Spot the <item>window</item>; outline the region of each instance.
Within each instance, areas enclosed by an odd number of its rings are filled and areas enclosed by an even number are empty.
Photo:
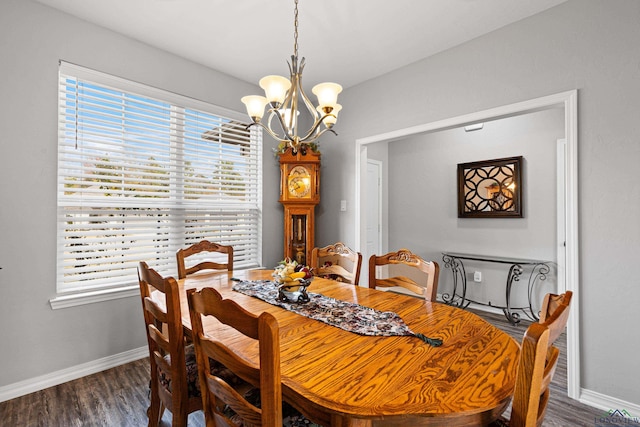
[[[137,292],[137,263],[143,259],[163,274],[176,274],[175,251],[204,238],[234,247],[234,267],[239,268],[260,266],[262,142],[258,127],[248,130],[240,114],[198,101],[62,62],[59,71],[58,207],[57,302],[79,293],[101,295],[126,290]]]

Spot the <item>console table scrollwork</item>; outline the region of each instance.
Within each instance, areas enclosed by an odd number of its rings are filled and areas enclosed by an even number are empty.
[[[451,294],[443,293],[442,298],[445,303],[462,308],[466,308],[472,303],[494,307],[502,309],[508,321],[514,325],[520,322],[520,314],[513,311],[521,311],[533,321],[538,321],[539,317],[532,305],[532,294],[535,284],[539,281],[545,280],[550,271],[550,261],[491,256],[450,252],[443,252],[444,267],[451,270],[453,277],[453,290]],[[472,300],[466,297],[467,281],[463,260],[497,263],[509,265],[505,291],[506,295],[506,306],[501,306]],[[528,278],[528,307],[511,307],[511,290],[514,282],[519,282],[527,266],[531,266],[531,272]]]

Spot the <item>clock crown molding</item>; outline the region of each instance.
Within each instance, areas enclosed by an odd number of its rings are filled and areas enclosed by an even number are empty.
[[[283,152],[278,153],[280,163],[320,163],[321,153],[314,151],[310,149],[303,152],[303,150],[298,150],[295,154],[291,148],[289,148]]]

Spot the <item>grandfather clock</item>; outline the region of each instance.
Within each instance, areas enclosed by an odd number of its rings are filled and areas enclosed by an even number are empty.
[[[320,154],[310,149],[304,150],[300,149],[295,153],[289,148],[278,156],[281,170],[280,201],[284,207],[284,256],[303,264],[309,264],[311,257],[311,252],[314,246],[314,232],[315,228],[314,215],[315,208],[320,200],[319,188],[320,182]]]

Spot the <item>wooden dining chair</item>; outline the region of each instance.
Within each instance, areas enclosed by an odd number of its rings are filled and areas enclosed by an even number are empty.
[[[424,297],[427,301],[435,301],[436,299],[439,274],[439,265],[434,261],[426,261],[417,255],[406,249],[401,249],[396,252],[391,252],[381,256],[372,255],[369,260],[369,287],[373,289],[380,287],[402,287],[412,292]],[[403,265],[415,268],[421,277],[426,276],[422,284],[411,278],[402,275],[398,275],[387,278],[379,278],[376,267],[385,265]]]
[[[351,284],[358,285],[359,281],[362,259],[361,253],[352,250],[341,242],[340,242],[320,248],[316,247],[312,249],[311,258],[311,265],[315,276],[327,277]]]
[[[207,426],[236,426],[239,421],[250,425],[270,427],[282,426],[282,397],[280,367],[280,350],[279,327],[274,316],[266,312],[256,316],[247,311],[232,300],[225,300],[214,288],[205,288],[200,291],[189,289],[187,293],[194,343],[196,351],[202,397],[202,404]],[[231,327],[241,334],[259,342],[259,366],[255,366],[229,347],[214,337],[204,333],[203,317],[213,316],[220,322]],[[241,394],[222,378],[211,373],[210,359],[218,360],[231,371],[249,383],[259,388],[259,407],[245,394]]]
[[[196,357],[192,346],[185,347],[185,342],[181,317],[179,292],[177,281],[173,277],[164,278],[144,262],[140,262],[138,269],[139,282],[149,354],[151,379],[150,388],[150,405],[147,411],[150,427],[156,427],[162,418],[165,408],[169,409],[172,415],[172,427],[186,426],[188,414],[202,408],[202,401],[199,390]]]
[[[568,319],[572,294],[570,290],[561,295],[547,294],[544,299],[539,322],[531,324],[525,332],[522,343],[511,412],[509,419],[501,418],[492,426],[525,427],[534,427],[541,426],[545,415],[549,396],[549,385],[555,372],[559,357],[559,349],[553,345],[559,336],[565,329]]]
[[[189,275],[199,271],[208,269],[213,270],[222,270],[233,271],[233,247],[214,243],[207,240],[203,240],[186,248],[178,250],[176,254],[178,273],[178,278],[182,279]],[[216,262],[225,260],[219,258],[217,261],[212,259],[206,259],[196,255],[204,252],[226,254],[225,258],[226,262]],[[187,258],[192,256],[196,259],[195,264],[188,267],[185,266]]]

